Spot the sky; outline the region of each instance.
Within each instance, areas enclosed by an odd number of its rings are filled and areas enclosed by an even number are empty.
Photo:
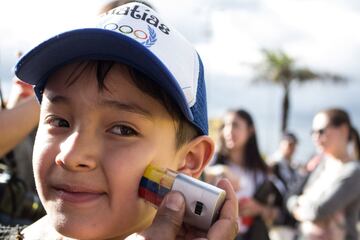
[[[241,107],[249,111],[254,117],[261,150],[267,156],[276,149],[280,134],[280,107],[282,95],[281,89],[276,86],[251,83],[255,73],[251,66],[261,60],[260,50],[264,48],[273,49],[281,49],[297,60],[298,66],[304,66],[319,71],[329,71],[345,76],[348,80],[347,84],[340,85],[326,84],[322,82],[292,86],[291,93],[290,129],[300,137],[300,143],[296,158],[304,162],[314,151],[310,138],[311,122],[315,113],[322,109],[335,106],[345,108],[349,112],[355,126],[360,130],[360,101],[356,97],[360,92],[360,30],[360,1],[356,0],[186,0],[179,1],[170,0],[152,0],[152,4],[171,25],[176,27],[194,45],[201,56],[205,67],[208,95],[209,117],[221,117],[227,109]],[[60,1],[44,0],[1,0],[0,5],[0,75],[5,95],[9,92],[9,80],[12,75],[12,67],[16,61],[15,52],[19,50],[26,51],[46,38],[68,29],[79,27],[97,13],[99,7],[108,1],[100,0],[64,0]]]

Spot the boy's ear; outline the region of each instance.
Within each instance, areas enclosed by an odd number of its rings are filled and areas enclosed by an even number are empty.
[[[214,150],[214,143],[212,139],[208,136],[199,136],[192,140],[188,143],[183,146],[184,148],[182,152],[183,153],[182,157],[183,161],[181,161],[179,166],[178,171],[186,174],[193,177],[198,178],[210,160],[213,154]]]

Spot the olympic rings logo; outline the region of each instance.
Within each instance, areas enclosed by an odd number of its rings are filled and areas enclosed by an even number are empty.
[[[133,34],[136,38],[144,40],[148,38],[148,34],[142,30],[134,30],[131,26],[125,25],[123,25],[119,26],[118,24],[114,23],[109,23],[105,25],[104,28],[105,29],[114,31],[117,30],[124,34]]]

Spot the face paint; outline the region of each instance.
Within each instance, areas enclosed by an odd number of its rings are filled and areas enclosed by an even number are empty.
[[[224,202],[226,195],[225,191],[219,188],[183,174],[167,169],[162,169],[149,165],[146,169],[140,183],[139,192],[139,196],[150,202],[157,208],[161,203],[166,194],[170,191],[178,191],[182,193],[185,199],[186,209],[184,218],[184,222],[188,224],[203,230],[209,229],[212,223],[218,218],[219,212]]]

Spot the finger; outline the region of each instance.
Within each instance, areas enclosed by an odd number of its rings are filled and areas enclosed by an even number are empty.
[[[238,206],[238,201],[235,193],[230,183],[227,179],[223,179],[218,182],[217,186],[222,189],[226,191],[226,198],[223,206],[220,213],[219,219],[235,219],[237,218]]]
[[[185,208],[185,202],[184,198],[181,193],[174,191],[167,194],[161,204],[159,208],[151,226],[141,234],[147,239],[167,240],[171,240],[175,239],[178,232],[182,225]]]
[[[219,218],[209,230],[208,235],[209,240],[221,239],[226,240],[233,240],[236,236],[238,232],[238,201],[235,193],[229,181],[225,179],[219,180],[218,186],[226,191],[226,198],[223,206],[221,210]]]
[[[188,239],[195,240],[204,238],[204,240],[207,236],[207,230],[206,232],[197,228],[187,224],[183,224],[182,230],[183,229],[184,229],[186,234],[184,235],[184,239]]]

